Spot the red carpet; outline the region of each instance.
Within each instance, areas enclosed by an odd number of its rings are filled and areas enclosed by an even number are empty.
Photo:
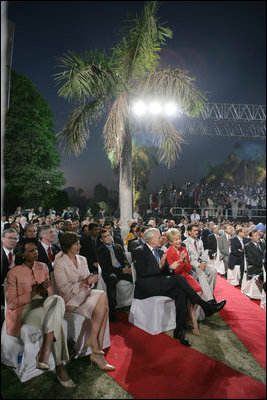
[[[242,342],[259,363],[262,367],[266,369],[266,311],[253,302],[243,294],[241,293],[240,288],[233,286],[220,276],[217,276],[215,291],[215,297],[219,300],[223,298],[227,299],[227,302],[224,308],[220,313],[220,314],[224,320],[231,329]]]
[[[107,361],[116,367],[116,371],[108,373],[135,398],[156,399],[164,398],[183,399],[265,399],[265,385],[245,375],[240,373],[221,363],[191,348],[187,348],[174,339],[162,334],[153,336],[128,323],[128,315],[120,313],[118,323],[110,324],[111,346],[107,354]]]

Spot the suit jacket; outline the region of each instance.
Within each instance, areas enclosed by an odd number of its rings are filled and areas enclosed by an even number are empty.
[[[208,249],[208,237],[210,234],[210,230],[206,228],[204,229],[203,229],[201,234],[201,238],[204,248],[204,250]]]
[[[124,245],[123,241],[120,236],[117,235],[113,233],[113,236],[112,236],[114,244],[118,244],[121,245],[124,250]]]
[[[80,241],[81,247],[80,251],[80,255],[84,256],[87,260],[88,267],[91,272],[93,273],[95,269],[96,268],[92,264],[98,261],[97,259],[96,250],[96,249],[102,245],[102,244],[98,238],[97,237],[96,244],[96,248],[94,245],[92,241],[91,235],[87,236],[85,235],[81,237]]]
[[[49,274],[50,273],[53,271],[53,267],[49,260],[48,256],[41,242],[39,242],[38,245],[37,249],[38,251],[38,261],[46,264],[49,270]],[[60,250],[59,246],[56,245],[52,243],[51,245],[51,249],[53,257],[55,257],[55,256]]]
[[[98,261],[102,269],[102,271],[103,279],[106,280],[109,275],[119,270],[115,267],[113,267],[111,258],[110,251],[103,243],[97,250],[96,252]],[[123,268],[129,264],[124,252],[122,246],[118,244],[114,244],[113,247],[115,255],[117,259]]]
[[[209,235],[207,239],[207,245],[209,250],[208,253],[211,260],[213,258],[213,254],[217,252],[217,242],[216,235],[213,233]]]
[[[230,246],[228,243],[228,239],[226,235],[226,234],[219,236],[218,244],[220,253],[222,254],[223,258],[227,263],[228,261]]]
[[[197,267],[198,268],[200,263],[202,262],[206,262],[207,261],[204,256],[203,254],[204,252],[204,248],[203,243],[201,239],[195,239],[197,240],[197,244],[198,252],[196,249],[190,237],[188,237],[183,243],[185,244],[188,252],[190,261],[193,271],[197,271]]]
[[[129,253],[130,252],[134,252],[132,251],[138,247],[143,244],[143,243],[140,238],[138,239],[139,238],[136,238],[129,240],[127,249]]]
[[[166,295],[166,286],[168,285],[167,276],[165,275],[171,275],[174,273],[169,270],[167,262],[161,270],[153,254],[146,243],[140,246],[133,251],[133,260],[136,271],[136,277],[134,297],[138,299],[144,299],[153,296]],[[161,249],[157,249],[160,259],[164,253]]]
[[[55,261],[54,268],[54,277],[59,296],[60,296],[64,299],[66,306],[66,310],[70,311],[74,308],[79,307],[80,314],[84,315],[83,310],[85,308],[89,306],[85,301],[88,296],[90,292],[90,288],[81,288],[81,280],[82,280],[89,276],[90,272],[88,268],[86,258],[82,256],[76,255],[78,268],[75,266],[67,255],[63,254],[64,255]]]
[[[25,305],[31,302],[31,293],[33,284],[39,284],[48,279],[49,279],[49,271],[47,266],[43,263],[35,261],[32,269],[31,269],[24,265],[14,266],[8,273],[6,278],[5,291],[7,302],[7,309],[5,318],[6,322],[6,331],[8,335],[19,337],[21,327],[23,310]],[[49,296],[53,294],[52,284],[51,283],[47,289]]]
[[[9,261],[3,248],[2,246],[1,251],[1,289],[1,305],[5,306],[5,297],[3,285],[6,278],[7,274],[9,270]]]
[[[228,266],[230,269],[234,269],[235,264],[236,265],[240,265],[242,272],[244,269],[244,251],[242,248],[241,242],[240,241],[237,236],[231,239],[231,251],[229,255]]]
[[[248,274],[251,275],[257,275],[261,272],[263,264],[263,258],[265,249],[263,243],[259,243],[261,250],[258,249],[255,244],[252,241],[246,244],[245,245],[245,255],[246,257]]]

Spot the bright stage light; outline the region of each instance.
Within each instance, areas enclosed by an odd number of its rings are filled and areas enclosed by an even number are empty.
[[[162,107],[160,103],[156,101],[153,101],[153,102],[149,104],[148,109],[151,114],[156,115],[160,113],[161,113],[162,109]]]
[[[132,108],[134,113],[135,114],[139,116],[140,116],[144,115],[147,111],[147,107],[146,104],[142,101],[136,101],[138,102],[134,103]]]
[[[173,116],[177,114],[178,110],[178,108],[176,104],[170,102],[166,104],[164,108],[165,113],[169,116]]]

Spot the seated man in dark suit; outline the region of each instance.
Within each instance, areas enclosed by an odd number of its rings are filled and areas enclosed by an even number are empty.
[[[39,228],[39,234],[40,242],[39,242],[37,247],[38,253],[38,261],[45,263],[49,269],[49,273],[53,272],[53,267],[55,256],[60,250],[60,247],[56,245],[53,243],[55,236],[55,232],[53,227],[49,225],[41,225]]]
[[[94,274],[98,274],[98,264],[96,252],[97,248],[101,246],[102,244],[99,239],[98,236],[100,229],[98,224],[93,222],[91,222],[88,226],[89,234],[87,235],[82,235],[82,236],[80,240],[81,247],[80,251],[80,255],[86,257],[88,265],[90,272]]]
[[[229,255],[228,264],[228,268],[232,270],[234,269],[235,265],[240,265],[241,278],[239,283],[241,284],[244,272],[244,253],[245,255],[244,246],[244,240],[247,234],[247,228],[241,227],[236,230],[236,232],[237,236],[232,238],[230,242],[231,246],[231,251]]]
[[[219,237],[219,228],[216,224],[213,228],[213,233],[209,234],[207,238],[208,255],[211,260],[215,258],[217,252],[217,248]]]
[[[15,265],[14,262],[15,258],[14,254],[14,250],[17,244],[19,236],[17,230],[10,228],[6,228],[3,232],[1,236],[2,247],[1,252],[1,326],[3,322],[5,317],[5,296],[4,285],[7,273]]]
[[[260,236],[258,232],[254,230],[250,232],[249,236],[250,236],[251,240],[249,243],[245,244],[245,254],[247,263],[248,279],[251,279],[253,276],[261,274],[261,273],[263,269],[264,254],[265,248],[264,243],[260,241]]]
[[[116,303],[116,287],[117,283],[121,280],[126,280],[132,283],[132,275],[131,268],[123,250],[121,245],[117,244],[113,244],[112,239],[110,233],[106,229],[102,229],[99,234],[100,239],[102,244],[96,251],[98,260],[100,265],[102,269],[102,275],[104,280],[107,287],[107,294],[109,305],[109,317],[111,322],[116,322],[116,315],[115,311]]]
[[[112,221],[105,221],[104,226],[103,224],[103,229],[104,229],[108,230],[113,240],[114,244],[120,244],[124,251],[124,245],[123,241],[119,235],[114,232],[114,225]]]
[[[187,296],[192,304],[199,304],[203,309],[206,316],[210,316],[214,313],[219,311],[224,307],[226,300],[221,301],[220,303],[212,302],[207,302],[201,299],[201,298],[188,283],[185,278],[179,275],[174,275],[173,270],[179,265],[177,260],[169,267],[166,261],[166,255],[158,248],[161,244],[161,240],[160,231],[155,228],[150,228],[145,232],[144,239],[146,244],[140,246],[133,252],[137,278],[135,284],[135,290],[134,297],[138,299],[144,299],[153,296],[165,296],[170,297],[175,300],[176,312],[176,327],[174,331],[174,338],[178,339],[184,345],[190,346],[191,344],[184,335],[182,327],[186,322],[186,318],[187,310],[186,308]]]

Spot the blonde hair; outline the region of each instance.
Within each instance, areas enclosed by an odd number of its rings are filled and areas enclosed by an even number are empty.
[[[173,241],[174,238],[178,236],[181,237],[181,232],[176,228],[170,228],[167,232],[166,237],[167,235],[167,239],[170,241]]]

